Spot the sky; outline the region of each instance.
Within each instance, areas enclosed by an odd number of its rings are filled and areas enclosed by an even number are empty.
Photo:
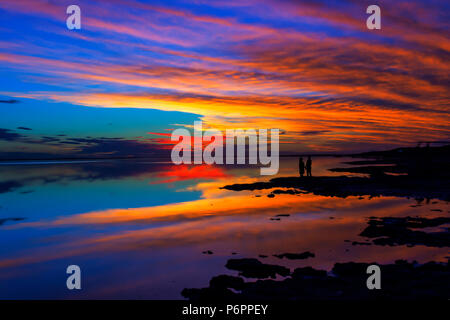
[[[364,1],[354,0],[332,1],[245,0],[235,1],[213,0],[172,1],[114,0],[104,1],[88,0],[0,0],[0,158],[28,158],[162,155],[168,148],[168,135],[178,127],[191,128],[195,120],[203,120],[204,128],[231,129],[281,129],[280,152],[347,153],[416,145],[418,141],[450,141],[449,113],[450,3],[444,0],[410,1]],[[381,30],[367,30],[366,7],[375,3],[381,7]],[[76,3],[81,9],[81,30],[69,30],[66,25],[66,7]]]

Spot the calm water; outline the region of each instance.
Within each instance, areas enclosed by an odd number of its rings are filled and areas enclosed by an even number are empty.
[[[228,258],[270,256],[262,261],[291,267],[312,266],[329,270],[337,262],[357,261],[387,263],[400,259],[415,260],[419,262],[444,261],[449,249],[420,246],[410,247],[354,246],[344,240],[366,241],[359,234],[367,225],[367,216],[416,216],[431,217],[448,215],[449,204],[435,200],[418,207],[410,207],[417,202],[413,199],[389,197],[371,198],[350,197],[346,199],[311,195],[278,195],[274,198],[267,197],[271,190],[237,192],[220,189],[223,185],[268,180],[259,175],[259,169],[254,167],[173,166],[169,163],[137,161],[98,161],[100,162],[5,164],[0,165],[0,298],[122,298],[183,299],[180,293],[183,288],[207,287],[211,277],[221,274],[236,274],[224,267]],[[328,168],[345,166],[340,163],[348,158],[315,158],[313,165],[313,175],[343,175],[329,172]],[[80,265],[82,272],[82,291],[69,291],[66,287],[66,267],[72,264]],[[288,252],[300,253],[304,251],[315,252],[316,258],[293,261],[280,260],[270,255]],[[283,158],[278,176],[296,176],[297,159]],[[269,219],[278,214],[291,214],[278,222]],[[201,254],[206,250],[212,250],[212,255]]]

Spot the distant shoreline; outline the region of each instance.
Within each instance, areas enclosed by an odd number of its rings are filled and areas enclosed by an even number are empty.
[[[320,154],[311,153],[281,154],[279,156],[280,158],[293,157],[305,157],[309,156],[314,157],[375,157],[398,154],[404,152],[422,153],[428,150],[441,151],[447,152],[450,147],[450,143],[446,145],[433,147],[404,147],[381,151],[372,151],[353,153],[318,153]],[[12,162],[53,161],[94,161],[117,160],[158,160],[162,161],[166,160],[169,161],[171,160],[170,156],[166,157],[138,156],[120,156],[116,157],[112,156],[110,157],[72,157],[50,158],[20,158],[0,159],[0,163],[8,162]]]

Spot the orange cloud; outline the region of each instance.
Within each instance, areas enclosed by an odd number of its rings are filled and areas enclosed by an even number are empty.
[[[75,80],[82,84],[77,92],[64,91],[23,93],[3,92],[12,96],[61,101],[95,107],[122,108],[146,108],[193,113],[202,116],[207,126],[223,130],[227,128],[280,128],[285,134],[280,138],[283,144],[292,148],[323,151],[343,151],[386,144],[394,146],[409,144],[418,141],[448,140],[449,136],[448,52],[450,43],[437,19],[432,19],[435,8],[414,3],[385,4],[386,30],[376,36],[367,32],[359,15],[361,4],[346,0],[341,7],[325,6],[324,2],[268,2],[263,4],[274,11],[257,12],[263,17],[280,15],[290,19],[305,18],[309,23],[344,26],[344,36],[339,36],[259,23],[245,23],[236,18],[194,13],[188,10],[118,0],[113,2],[114,6],[139,9],[140,15],[131,10],[119,13],[107,6],[100,9],[99,14],[111,14],[111,23],[94,15],[86,17],[86,25],[100,32],[115,33],[116,37],[102,37],[102,44],[115,48],[134,47],[128,59],[112,56],[102,61],[98,59],[55,59],[57,49],[53,49],[51,57],[41,57],[1,46],[0,63],[8,64],[17,69],[41,74],[33,79],[49,81],[51,75],[54,84],[70,86]],[[56,19],[60,7],[47,3],[41,7],[38,2],[28,2],[30,14],[45,15]],[[26,11],[12,1],[5,1],[5,9],[13,11]],[[99,42],[95,34],[85,34],[82,39],[91,42]],[[93,84],[98,88],[113,86],[115,90],[91,90]],[[155,141],[159,143],[168,143],[163,138]],[[200,45],[202,50],[196,50],[191,46]],[[348,30],[367,33],[345,33]],[[318,132],[307,136],[303,132]],[[414,14],[419,17],[411,24]],[[50,52],[43,47],[42,54]],[[133,38],[123,39],[124,34]]]

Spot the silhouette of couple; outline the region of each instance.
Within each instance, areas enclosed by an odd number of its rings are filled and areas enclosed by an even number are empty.
[[[305,168],[306,170],[306,175],[310,177],[312,176],[312,163],[311,156],[308,156],[308,158],[306,162],[306,166],[305,164],[302,157],[299,158],[299,172],[301,177],[303,177],[305,173]]]

